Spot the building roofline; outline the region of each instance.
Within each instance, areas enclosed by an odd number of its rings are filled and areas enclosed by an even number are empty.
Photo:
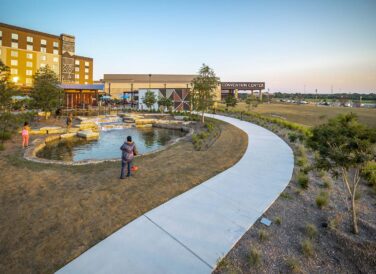
[[[47,33],[25,28],[16,26],[15,25],[11,25],[0,22],[0,26],[8,28],[13,29],[20,31],[28,32],[40,35],[47,36],[54,38],[60,38],[60,36]]]
[[[74,55],[74,57],[76,57],[80,59],[92,60],[90,61],[94,60],[92,59],[94,58],[77,55]]]

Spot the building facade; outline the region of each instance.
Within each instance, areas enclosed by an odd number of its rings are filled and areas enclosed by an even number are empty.
[[[141,109],[145,107],[142,101],[142,99],[147,90],[149,90],[153,92],[157,98],[162,97],[170,98],[173,102],[173,106],[174,110],[189,110],[189,101],[190,99],[189,94],[192,88],[192,81],[198,75],[185,75],[163,74],[104,74],[103,82],[105,86],[105,93],[109,95],[113,98],[124,98],[124,96],[136,102]],[[221,96],[221,92],[220,85],[217,86],[215,100],[220,100]]]
[[[75,54],[75,37],[67,34],[55,35],[2,23],[0,23],[0,58],[6,66],[10,67],[10,74],[12,82],[25,91],[31,90],[33,83],[33,77],[40,68],[47,66],[55,72],[62,85],[66,92],[65,98],[68,107],[75,107],[68,102],[73,102],[72,98],[68,98],[73,94],[83,93],[95,95],[93,91],[85,88],[85,85],[89,85],[93,84],[93,58],[80,56]],[[65,89],[63,85],[76,85],[82,85],[78,90]],[[86,100],[88,102],[94,100]]]

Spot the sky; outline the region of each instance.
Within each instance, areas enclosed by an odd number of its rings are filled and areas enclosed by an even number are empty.
[[[94,58],[94,79],[103,79],[103,74],[120,73],[169,74],[196,74],[203,63],[211,66],[222,81],[263,81],[271,92],[314,92],[317,88],[319,93],[330,92],[376,92],[376,0],[261,0],[257,1],[225,0],[177,0],[173,1],[113,0],[100,1],[92,0],[26,0],[0,0],[0,22],[58,35],[66,33],[76,36],[76,54]]]

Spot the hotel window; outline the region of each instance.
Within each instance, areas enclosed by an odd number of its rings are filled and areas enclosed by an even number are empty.
[[[41,58],[42,61],[46,61],[46,59],[47,59],[45,55],[42,55]]]
[[[0,31],[0,37],[2,37],[2,31]]]
[[[16,75],[18,74],[18,69],[13,69],[12,67],[11,72],[11,74]]]
[[[11,45],[12,48],[18,48],[18,43],[16,42],[12,42]]]
[[[89,67],[89,62],[86,62],[85,60],[85,67]]]
[[[89,83],[86,81],[83,83],[86,85]]]
[[[32,78],[26,78],[26,83],[27,85],[31,85],[32,83]]]
[[[46,53],[46,48],[45,47],[41,47],[40,50],[40,52],[45,53]]]
[[[85,75],[85,80],[88,80],[89,78],[89,76],[87,75]]]
[[[75,72],[79,72],[79,67],[75,67]]]
[[[57,49],[53,49],[53,54],[57,54],[55,55],[59,54],[58,50]]]
[[[18,51],[11,51],[11,56],[14,57],[18,57]]]
[[[79,79],[79,74],[75,74],[75,79]]]
[[[47,41],[45,39],[41,39],[41,45],[46,45]]]
[[[18,60],[11,60],[11,65],[14,66],[18,66]]]
[[[89,68],[85,68],[85,73],[89,73]]]
[[[53,42],[53,47],[56,47],[56,49],[59,45],[59,43],[57,42]]]
[[[26,70],[26,75],[28,76],[32,76],[32,70]]]
[[[46,64],[40,64],[40,68],[45,68],[46,66]]]
[[[0,46],[2,46],[2,40],[0,38]]]
[[[31,53],[27,53],[26,56],[27,59],[33,59],[33,55]]]
[[[27,42],[28,42],[32,43],[33,41],[33,37],[27,36]]]
[[[28,51],[33,51],[33,45],[27,45],[26,48]]]
[[[79,60],[75,60],[75,65],[79,65],[80,63],[80,61]]]
[[[32,67],[33,65],[33,63],[29,61],[27,61],[26,64],[27,67]]]
[[[12,40],[18,40],[18,34],[14,33],[13,32],[11,36]]]
[[[53,57],[53,62],[57,63],[59,61],[58,57]]]
[[[56,64],[53,64],[52,66],[52,70],[57,70],[58,68]]]

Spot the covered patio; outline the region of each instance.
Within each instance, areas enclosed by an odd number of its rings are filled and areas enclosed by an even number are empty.
[[[66,108],[87,108],[91,106],[98,106],[99,99],[99,95],[104,93],[104,84],[92,84],[88,85],[78,84],[63,84],[60,86],[64,89],[64,93],[65,97],[64,100],[64,104]]]

